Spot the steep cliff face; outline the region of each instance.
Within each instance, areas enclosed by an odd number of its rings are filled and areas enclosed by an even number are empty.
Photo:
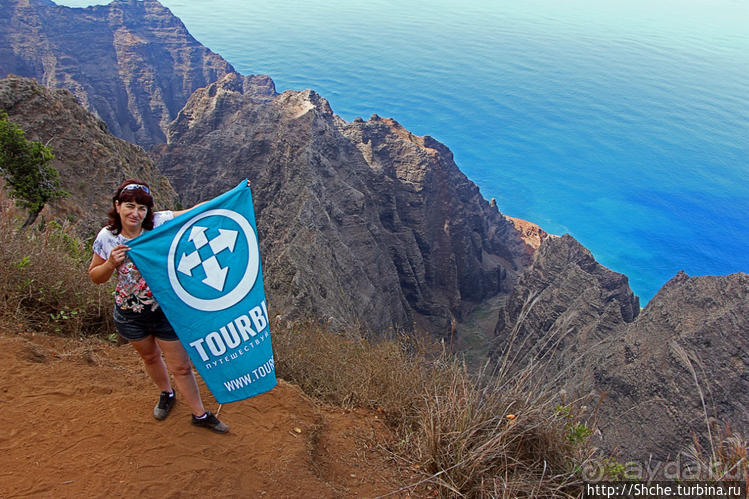
[[[568,234],[558,238],[547,239],[540,246],[534,257],[533,264],[517,282],[498,318],[492,355],[499,362],[526,364],[532,361],[552,362],[544,372],[553,379],[562,374],[592,345],[613,335],[625,324],[633,321],[639,312],[639,300],[629,288],[627,277],[608,269],[596,262],[590,252]]]
[[[174,118],[193,91],[234,70],[226,61],[197,42],[188,32],[180,20],[155,0],[115,0],[110,5],[89,7],[84,9],[63,7],[45,0],[4,0],[0,5],[0,77],[13,74],[35,78],[45,86],[70,90],[83,105],[103,120],[114,135],[145,147],[165,141],[163,130]]]
[[[188,204],[218,194],[248,176],[252,181],[269,292],[279,310],[332,318],[335,324],[361,323],[371,329],[417,325],[439,334],[445,334],[452,320],[459,317],[465,307],[500,292],[504,283],[527,262],[526,248],[513,226],[481,197],[476,186],[458,170],[447,147],[428,137],[415,137],[392,120],[377,118],[347,123],[334,114],[327,102],[313,91],[275,93],[269,78],[230,75],[195,93],[169,129],[169,143],[154,150],[158,167],[168,176]]]
[[[749,428],[749,301],[749,275],[742,274],[720,277],[689,277],[682,272],[668,282],[638,316],[639,305],[628,286],[626,278],[597,264],[590,254],[569,235],[542,242],[531,266],[518,281],[498,319],[492,355],[497,363],[518,369],[534,363],[541,386],[567,390],[569,397],[588,397],[589,405],[597,405],[595,423],[600,432],[597,442],[607,451],[644,464],[650,457],[662,461],[674,458],[692,443],[695,434],[707,448],[708,424],[716,434],[716,422],[740,431]]]
[[[358,120],[341,126],[342,134],[356,146],[373,175],[372,193],[375,197],[379,217],[383,230],[407,239],[402,242],[418,249],[424,262],[404,261],[397,265],[402,276],[409,275],[408,268],[424,268],[423,277],[416,280],[401,281],[405,288],[417,291],[424,279],[429,286],[452,290],[442,296],[456,309],[461,300],[480,301],[500,290],[504,271],[513,273],[529,263],[525,245],[515,227],[480,195],[478,187],[460,172],[449,149],[429,136],[417,137],[393,120],[380,118],[375,115],[368,121]],[[420,300],[414,295],[414,304]]]
[[[691,277],[682,272],[667,282],[634,322],[627,327],[616,339],[598,347],[592,363],[592,379],[588,380],[595,393],[607,393],[599,419],[604,442],[609,449],[621,448],[623,455],[644,459],[650,454],[661,460],[675,456],[692,442],[696,434],[705,449],[711,448],[706,440],[709,426],[714,435],[719,435],[717,425],[729,425],[731,429],[745,435],[749,425],[749,274]]]
[[[173,208],[177,203],[177,196],[170,184],[158,171],[142,148],[116,138],[105,131],[105,125],[82,107],[70,92],[60,89],[52,90],[40,85],[33,79],[16,77],[11,77],[0,80],[0,108],[8,113],[10,119],[25,130],[27,138],[40,141],[50,146],[56,154],[52,164],[60,173],[63,189],[71,193],[70,197],[59,200],[44,209],[40,215],[48,220],[66,218],[75,222],[80,232],[89,236],[102,227],[106,219],[106,213],[111,206],[111,195],[123,179],[130,177],[142,178],[152,187],[159,208]]]

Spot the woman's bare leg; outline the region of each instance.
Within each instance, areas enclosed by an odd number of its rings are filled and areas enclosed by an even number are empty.
[[[169,369],[174,376],[175,383],[184,401],[188,405],[195,416],[201,416],[206,412],[202,402],[197,382],[192,369],[192,364],[187,353],[182,345],[179,341],[169,341],[156,339],[163,352]]]
[[[162,351],[152,335],[142,340],[130,342],[144,361],[145,368],[148,374],[162,392],[171,392],[171,386],[166,364],[164,362],[161,355]]]

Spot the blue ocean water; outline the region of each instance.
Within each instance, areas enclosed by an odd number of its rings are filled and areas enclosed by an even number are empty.
[[[495,197],[502,212],[537,223],[550,233],[571,233],[607,267],[626,274],[643,305],[681,268],[692,276],[749,272],[749,4],[739,0],[607,0],[454,1],[341,0],[262,2],[234,0],[162,0],[199,41],[231,62],[242,74],[270,74],[279,90],[312,88],[329,100],[335,112],[348,120],[373,114],[394,118],[417,135],[430,134],[450,147],[460,168],[477,184],[486,198]],[[74,6],[108,2],[68,0],[57,3]]]

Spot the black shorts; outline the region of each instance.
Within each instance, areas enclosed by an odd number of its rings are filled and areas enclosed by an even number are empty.
[[[146,309],[140,312],[135,312],[131,310],[123,310],[115,306],[114,309],[114,321],[118,334],[125,339],[129,341],[137,341],[142,340],[152,335],[159,339],[169,341],[177,341],[178,337],[160,307],[153,311]]]

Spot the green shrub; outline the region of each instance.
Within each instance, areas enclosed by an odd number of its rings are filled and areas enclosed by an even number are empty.
[[[4,188],[8,190],[18,206],[28,210],[29,215],[22,227],[31,225],[47,202],[66,196],[69,194],[62,190],[58,171],[48,164],[55,158],[51,148],[39,142],[26,139],[24,131],[16,124],[10,121],[6,112],[0,110],[0,174],[6,181]]]

